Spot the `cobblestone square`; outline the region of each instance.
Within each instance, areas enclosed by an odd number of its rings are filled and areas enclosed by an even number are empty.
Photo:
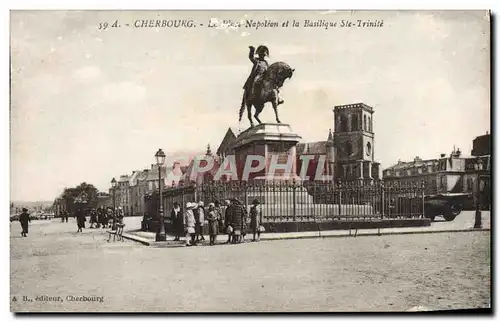
[[[11,310],[18,312],[29,311],[117,311],[140,312],[160,311],[177,312],[230,312],[237,311],[254,312],[289,311],[405,311],[417,307],[434,310],[490,307],[490,232],[461,232],[367,237],[264,241],[244,244],[170,248],[148,247],[129,241],[107,243],[106,231],[97,229],[85,229],[83,233],[77,234],[74,218],[67,223],[56,221],[38,221],[31,224],[29,238],[21,238],[19,223],[11,223]],[[96,301],[69,301],[83,296]],[[61,297],[62,301],[44,301],[44,295],[46,299]]]

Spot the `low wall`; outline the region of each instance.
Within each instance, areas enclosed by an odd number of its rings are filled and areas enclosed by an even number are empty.
[[[357,219],[351,220],[347,219],[333,220],[317,221],[275,222],[265,222],[261,224],[266,228],[266,232],[278,232],[276,233],[287,232],[319,231],[334,230],[363,229],[390,228],[415,227],[423,227],[431,225],[431,221],[427,218],[404,218],[402,219],[381,219],[383,220]],[[142,229],[153,232],[157,232],[159,228],[159,222],[153,220],[149,222],[147,228],[143,225]],[[172,234],[172,225],[169,221],[165,221],[165,229],[167,233]],[[204,225],[204,234],[208,236],[208,225]]]

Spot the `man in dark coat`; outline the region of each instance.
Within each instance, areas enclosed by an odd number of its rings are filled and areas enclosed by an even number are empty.
[[[84,211],[80,208],[78,208],[76,212],[76,216],[77,224],[78,229],[77,232],[82,232],[82,228],[85,228],[84,224],[85,224],[86,219]]]
[[[171,219],[173,232],[175,236],[174,242],[175,241],[179,241],[181,236],[183,235],[184,228],[183,221],[183,215],[182,211],[178,202],[174,202],[173,207],[171,211]]]
[[[27,208],[22,208],[22,212],[19,217],[19,220],[22,228],[22,232],[21,234],[23,237],[27,237],[28,229],[28,223],[31,222],[31,219],[29,215],[28,210]]]

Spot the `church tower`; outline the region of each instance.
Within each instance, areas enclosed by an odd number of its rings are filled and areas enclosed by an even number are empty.
[[[334,126],[335,161],[334,180],[351,181],[357,181],[363,183],[379,178],[379,163],[375,162],[374,155],[373,108],[363,103],[334,106]]]

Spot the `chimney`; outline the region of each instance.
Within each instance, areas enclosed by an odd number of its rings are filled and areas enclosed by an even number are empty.
[[[442,153],[440,155],[441,159],[442,158],[446,157],[446,154]]]
[[[398,160],[398,164],[402,164],[402,162],[399,158]]]
[[[418,156],[417,155],[414,159],[415,162],[420,161],[422,161],[422,159]]]

